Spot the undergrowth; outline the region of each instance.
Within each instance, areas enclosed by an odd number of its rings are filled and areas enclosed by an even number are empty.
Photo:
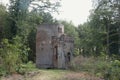
[[[15,73],[19,73],[19,74],[23,75],[28,72],[37,70],[36,66],[35,65],[32,61],[29,61],[29,62],[25,64],[20,64],[17,68],[16,66]],[[9,72],[8,74],[8,72],[4,67],[0,66],[0,76],[6,76],[10,74]],[[12,72],[11,74],[13,74]]]
[[[95,57],[91,56],[93,57],[87,57],[79,56],[77,57],[72,61],[70,65],[70,69],[76,71],[86,71],[92,74],[94,74],[99,77],[104,78],[106,80],[120,80],[120,61],[116,59],[109,58],[108,56],[103,56]]]

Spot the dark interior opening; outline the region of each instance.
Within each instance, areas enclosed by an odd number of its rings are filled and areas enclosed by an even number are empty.
[[[70,62],[70,52],[67,53],[68,62]]]
[[[55,57],[57,61],[58,57],[58,52],[57,48],[59,47],[55,46]]]

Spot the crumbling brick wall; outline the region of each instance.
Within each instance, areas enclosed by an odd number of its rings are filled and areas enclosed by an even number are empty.
[[[64,30],[64,26],[60,24],[43,24],[39,26],[37,30],[36,43],[36,66],[40,68],[66,68],[68,63],[72,58],[73,50],[74,46],[72,45],[74,45],[73,38],[67,36],[67,34],[65,37]]]

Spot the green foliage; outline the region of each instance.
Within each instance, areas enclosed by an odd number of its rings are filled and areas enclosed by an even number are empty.
[[[0,66],[0,77],[4,75],[4,76],[7,75],[7,71],[5,69],[1,64]]]
[[[91,18],[90,16],[90,21],[94,22],[92,23],[95,24],[93,27],[104,29],[106,34],[104,35],[107,35],[102,38],[107,41],[106,42],[105,44],[106,46],[106,52],[110,55],[115,54],[119,54],[119,32],[120,26],[118,26],[120,23],[119,19],[117,18],[120,18],[120,13],[119,15],[120,11],[120,6],[119,8],[120,4],[120,1],[118,0],[99,0],[95,1],[95,8],[93,12]]]
[[[76,31],[76,27],[74,26],[72,22],[70,22],[62,21],[63,26],[64,24],[65,33],[69,36],[73,37],[75,41],[74,40],[75,47],[78,47],[79,45],[79,41],[78,32]]]
[[[21,74],[24,74],[31,71],[36,70],[36,68],[35,64],[31,61],[27,62],[29,63],[24,64],[20,64],[20,66],[16,68],[16,71]]]
[[[60,0],[53,2],[50,0],[46,0],[42,1],[38,0],[10,0],[10,4],[6,10],[5,6],[1,5],[0,6],[0,75],[3,75],[8,73],[12,73],[16,72],[23,73],[27,70],[25,69],[29,69],[33,67],[33,63],[28,63],[28,59],[34,61],[35,61],[35,52],[36,32],[36,28],[39,24],[44,23],[55,23],[56,20],[54,20],[51,14],[51,12],[57,11],[57,8],[60,6],[59,1]],[[26,65],[20,65],[24,63],[27,63]],[[42,4],[39,4],[40,3]]]
[[[104,30],[103,29],[93,28],[94,25],[92,24],[92,20],[91,22],[87,22],[82,25],[79,25],[77,29],[77,32],[78,30],[80,40],[79,45],[80,45],[79,49],[80,53],[86,56],[93,55],[97,56],[101,54],[101,52],[105,52],[104,47],[105,49],[103,37],[104,37]]]
[[[2,48],[0,48],[0,54],[2,62],[1,68],[2,66],[3,68],[3,69],[7,71],[9,73],[11,73],[16,72],[16,68],[20,66],[19,65],[24,61],[26,61],[27,57],[26,55],[28,55],[28,53],[27,53],[29,49],[30,48],[28,48],[22,44],[21,39],[20,37],[16,36],[13,40],[11,44],[8,40],[9,39],[3,39],[2,44]]]
[[[120,71],[120,61],[118,60],[111,60],[110,57],[109,59],[107,55],[103,55],[105,56],[95,57],[97,58],[93,57],[87,57],[79,56],[75,58],[71,64],[70,70],[71,69],[75,71],[86,71],[90,73],[94,74],[99,77],[102,77],[106,80],[119,80],[120,78],[120,73],[119,75]]]
[[[107,80],[119,80],[120,78],[120,73],[119,75],[120,71],[120,61],[118,60],[113,60],[115,61],[111,61],[111,65],[107,70],[104,74],[103,72],[104,76],[104,78]]]
[[[15,70],[15,69],[21,62],[20,56],[21,50],[20,51],[21,44],[16,43],[12,44],[11,45],[8,41],[8,39],[4,39],[2,43],[3,47],[0,49],[0,53],[3,63],[2,61],[2,65],[6,70],[7,71],[11,73],[16,71]]]
[[[77,30],[79,34],[80,41],[79,45],[80,53],[82,53],[84,55],[93,55],[98,56],[102,54],[100,53],[106,53],[112,56],[112,54],[117,54],[118,56],[120,52],[119,51],[120,45],[119,47],[120,37],[119,39],[120,33],[119,35],[120,26],[118,26],[120,23],[119,19],[117,18],[120,18],[120,9],[119,11],[120,7],[119,8],[120,4],[120,1],[118,0],[93,0],[95,5],[94,4],[94,9],[91,10],[91,15],[90,13],[89,20],[85,23],[83,24],[78,26]]]
[[[9,20],[8,22],[9,17],[9,13],[7,11],[5,6],[1,5],[0,6],[1,9],[0,10],[1,14],[0,12],[0,42],[1,42],[3,38],[10,38],[11,34],[9,24]]]

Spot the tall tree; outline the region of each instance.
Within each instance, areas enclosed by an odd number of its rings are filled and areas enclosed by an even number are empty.
[[[35,25],[36,26],[42,23],[42,22],[47,23],[51,23],[52,21],[53,20],[51,15],[50,12],[56,11],[59,5],[59,0],[58,1],[44,0],[10,0],[10,5],[9,9],[10,17],[9,19],[10,25],[9,29],[11,33],[11,36],[9,36],[9,39],[11,39],[17,35],[21,37],[21,42],[26,46],[22,48],[23,50],[28,46],[30,47],[32,54],[34,53],[35,55],[35,49],[32,47],[33,45],[34,47],[35,45],[35,37],[36,29]],[[29,39],[33,39],[34,41],[32,42]],[[33,43],[32,45],[30,44]],[[33,35],[34,33],[34,37]]]
[[[97,14],[98,16],[99,21],[102,21],[98,24],[103,24],[103,25],[106,29],[106,34],[107,48],[107,53],[111,55],[114,54],[118,54],[120,53],[119,50],[120,46],[119,48],[119,34],[120,36],[119,32],[120,16],[119,11],[120,13],[120,6],[119,8],[120,4],[120,1],[118,0],[99,0],[95,1],[96,5],[95,6],[94,14]]]

